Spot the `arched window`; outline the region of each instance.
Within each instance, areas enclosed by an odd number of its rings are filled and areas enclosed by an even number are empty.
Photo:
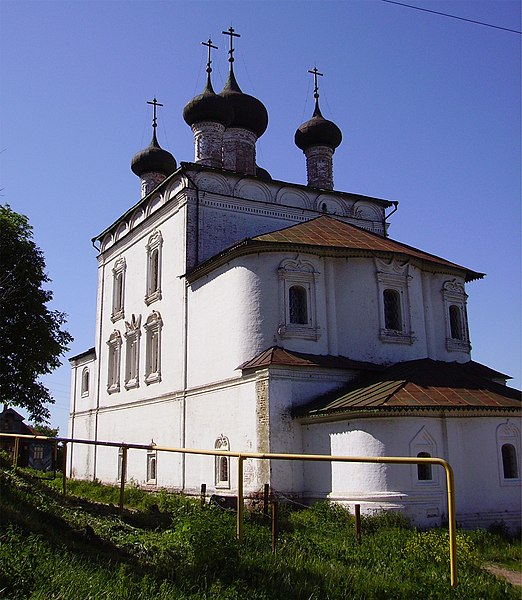
[[[89,370],[86,366],[82,371],[81,388],[81,393],[82,397],[88,395],[89,393]]]
[[[216,487],[230,487],[229,470],[229,456],[218,456],[215,457],[215,483]],[[230,447],[229,441],[227,437],[222,435],[215,441],[215,449],[229,451]]]
[[[464,339],[462,319],[460,307],[456,305],[450,305],[449,309],[450,325],[450,335],[452,339],[457,340],[462,340]]]
[[[148,384],[161,381],[161,331],[163,323],[159,312],[153,311],[145,323],[144,328],[146,331],[146,354],[145,377],[145,382]]]
[[[513,444],[506,443],[502,445],[501,452],[502,457],[503,473],[505,479],[518,479],[519,476],[518,469],[517,453],[515,448]]]
[[[290,324],[308,324],[307,298],[307,291],[301,286],[296,285],[289,288],[289,304]]]
[[[400,295],[398,291],[393,289],[385,289],[383,294],[385,325],[385,330],[402,331],[402,317]]]
[[[156,483],[157,474],[156,469],[157,459],[155,451],[151,451],[147,453],[147,483]]]
[[[111,319],[114,322],[124,317],[125,280],[126,262],[124,257],[120,257],[116,262],[112,271],[113,275],[113,290]]]
[[[417,477],[419,481],[432,481],[433,477],[432,476],[432,465],[428,463],[417,464]],[[427,452],[419,452],[416,457],[423,458],[431,458],[431,455]]]
[[[328,209],[327,204],[323,202],[321,206],[321,211],[324,213],[328,213]]]
[[[151,271],[150,276],[150,286],[149,293],[151,294],[157,291],[159,286],[159,251],[157,248],[152,251],[150,258],[150,267]]]

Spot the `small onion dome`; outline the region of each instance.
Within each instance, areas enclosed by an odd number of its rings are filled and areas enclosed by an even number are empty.
[[[303,151],[310,147],[319,145],[328,146],[334,149],[338,147],[342,140],[342,135],[341,131],[337,125],[331,121],[324,118],[321,113],[318,102],[316,100],[315,109],[312,118],[308,121],[302,124],[296,131],[294,140],[296,145]]]
[[[223,89],[219,95],[226,99],[233,111],[233,118],[229,126],[246,129],[255,133],[258,138],[266,131],[268,124],[268,114],[266,109],[262,102],[256,98],[242,92],[234,76],[234,72],[230,70],[229,77]]]
[[[233,119],[233,111],[231,105],[221,96],[216,94],[213,89],[211,84],[210,77],[208,77],[206,86],[203,93],[190,100],[184,108],[183,113],[183,117],[186,123],[190,126],[204,121],[217,122],[227,127]]]
[[[256,165],[255,172],[255,176],[259,178],[264,180],[271,181],[272,177],[269,172],[265,169]]]
[[[157,140],[154,129],[152,140],[149,146],[135,155],[131,162],[131,169],[133,173],[140,177],[147,173],[161,173],[168,176],[176,170],[177,166],[176,160],[171,153],[161,148]]]

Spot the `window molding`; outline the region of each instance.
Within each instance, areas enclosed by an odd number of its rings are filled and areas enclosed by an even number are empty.
[[[125,381],[124,385],[127,390],[139,387],[139,363],[140,353],[141,321],[141,315],[136,316],[132,314],[130,323],[125,321],[126,331],[124,334],[126,341],[126,354]]]
[[[215,458],[215,488],[228,489],[230,488],[230,456],[221,456],[217,455]],[[230,451],[230,443],[228,438],[222,434],[221,434],[214,444],[214,448],[218,450]]]
[[[413,457],[438,457],[437,445],[435,440],[424,425],[411,440],[409,446],[409,455]],[[432,488],[439,487],[439,469],[434,469],[432,464],[411,464],[411,476],[414,487],[423,488]]]
[[[498,466],[500,483],[501,486],[520,486],[521,482],[520,462],[520,431],[516,425],[509,421],[498,426],[496,435],[497,441]],[[507,447],[511,448],[510,453],[512,453],[511,457],[506,456]],[[515,468],[513,472],[507,470]]]
[[[293,337],[307,339],[318,340],[321,335],[320,328],[317,322],[316,299],[316,285],[319,275],[311,262],[299,260],[287,259],[282,261],[278,269],[280,300],[280,322],[277,333],[282,337],[289,338]],[[306,319],[296,318],[296,311],[300,312],[301,316],[305,315]],[[302,304],[297,308],[298,301]]]
[[[120,257],[116,261],[112,270],[113,278],[113,285],[112,306],[111,319],[113,323],[123,318],[124,318],[125,283],[126,267],[126,262],[124,257]]]
[[[412,278],[409,274],[409,262],[401,262],[394,257],[388,262],[374,257],[378,290],[379,312],[379,337],[381,341],[388,343],[412,344],[415,340],[411,327],[411,318],[409,285]],[[397,303],[396,318],[399,322],[391,323],[391,308],[389,304],[393,298]],[[391,327],[390,325],[395,323],[396,327]]]
[[[467,300],[468,296],[465,292],[464,284],[460,282],[456,279],[445,281],[442,290],[444,306],[446,329],[446,347],[448,351],[456,351],[469,353],[471,350],[468,327],[467,316]]]
[[[159,311],[153,311],[149,316],[144,326],[146,333],[146,357],[145,380],[146,384],[156,383],[161,381],[161,333],[163,322]]]
[[[115,393],[120,391],[120,374],[121,352],[122,339],[119,331],[114,330],[107,343],[109,349],[108,354],[108,373],[107,390],[109,394]]]
[[[160,231],[156,231],[150,236],[146,247],[147,255],[147,273],[146,286],[145,303],[148,305],[156,301],[161,300],[162,296],[161,287],[162,253],[163,239]]]

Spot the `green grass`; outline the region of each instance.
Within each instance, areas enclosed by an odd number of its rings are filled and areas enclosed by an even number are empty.
[[[486,561],[509,565],[521,560],[520,544],[486,531],[458,532],[458,587],[450,589],[446,530],[420,532],[412,529],[400,515],[381,515],[363,518],[360,544],[353,534],[353,517],[340,507],[323,503],[298,511],[281,506],[281,530],[277,554],[271,552],[270,522],[262,514],[246,512],[244,541],[239,545],[235,538],[235,514],[209,507],[202,510],[198,501],[165,492],[151,494],[131,485],[126,491],[126,509],[118,511],[119,489],[95,483],[68,481],[68,498],[60,495],[61,480],[45,481],[26,471],[0,470],[0,598],[56,600],[141,599],[333,600],[360,599],[520,599],[520,591],[481,568]]]

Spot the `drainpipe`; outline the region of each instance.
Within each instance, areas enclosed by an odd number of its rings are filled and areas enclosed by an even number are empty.
[[[102,263],[102,279],[100,303],[100,309],[99,313],[100,317],[98,336],[98,346],[96,356],[98,366],[96,403],[95,416],[95,425],[94,440],[98,441],[98,419],[100,403],[101,368],[102,359],[101,358],[102,338],[103,320],[102,320],[104,304],[105,278],[105,262]],[[97,451],[98,445],[95,445],[94,450],[94,456],[93,479],[96,479],[97,463]]]

